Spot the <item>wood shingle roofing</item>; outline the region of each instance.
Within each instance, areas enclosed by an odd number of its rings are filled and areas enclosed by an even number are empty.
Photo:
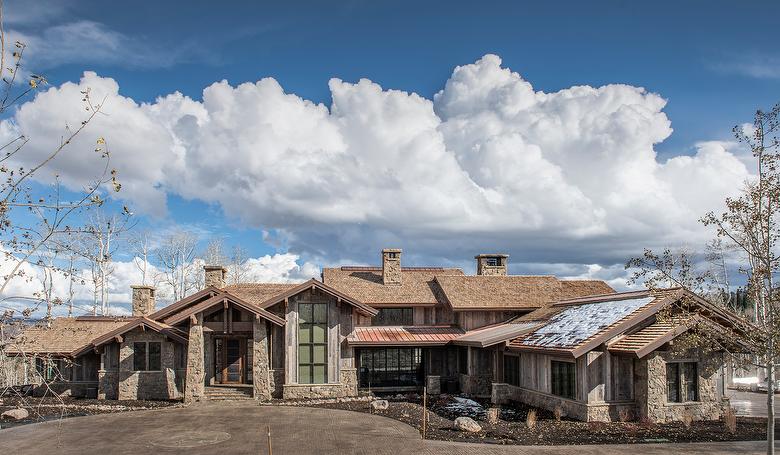
[[[646,355],[678,335],[686,331],[687,327],[683,324],[670,321],[656,321],[651,324],[633,333],[622,336],[615,341],[609,344],[608,349],[611,352],[633,354],[640,358]]]
[[[588,295],[615,293],[615,291],[604,282],[599,280],[580,280],[572,281],[560,280],[553,276],[436,276],[436,280],[442,290],[444,296],[454,310],[499,309],[532,310],[560,300]]]
[[[340,267],[323,269],[322,276],[325,284],[368,305],[380,304],[387,305],[397,304],[404,305],[433,305],[441,301],[437,295],[440,291],[433,278],[440,276],[463,275],[463,270],[455,268],[416,268],[402,267],[402,283],[398,285],[383,285],[382,267]]]
[[[53,320],[50,328],[40,325],[25,329],[7,345],[6,351],[10,354],[15,355],[36,353],[69,356],[89,345],[94,338],[116,329],[128,323],[131,318],[121,317],[96,317],[84,316],[82,317],[61,317]]]
[[[285,292],[298,286],[301,283],[241,283],[243,284],[228,285],[222,289],[240,298],[245,301],[259,306],[269,299],[277,295]]]

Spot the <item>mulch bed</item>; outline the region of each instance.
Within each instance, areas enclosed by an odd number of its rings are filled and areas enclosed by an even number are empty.
[[[556,420],[550,411],[537,410],[537,423],[534,429],[529,429],[525,422],[530,407],[520,403],[502,406],[500,420],[493,425],[484,419],[488,403],[477,400],[481,406],[462,406],[462,398],[459,402],[455,397],[443,396],[429,401],[429,418],[426,434],[427,439],[452,441],[523,445],[621,444],[632,443],[737,441],[766,439],[766,418],[738,417],[736,433],[730,434],[722,421],[696,421],[687,429],[682,422],[658,424],[635,422],[583,422],[565,419]],[[324,403],[313,406],[370,413],[395,419],[421,430],[422,406],[418,396],[384,398],[389,400],[389,409],[382,411],[372,411],[370,403],[357,401]],[[475,433],[462,432],[453,428],[454,419],[461,416],[471,417],[482,427],[482,431]]]
[[[7,410],[22,407],[28,411],[29,417],[22,420],[14,420],[4,419],[0,420],[0,429],[62,418],[101,414],[168,407],[181,403],[174,401],[119,400],[111,400],[111,401],[92,399],[45,397],[7,396],[0,399],[0,414]]]

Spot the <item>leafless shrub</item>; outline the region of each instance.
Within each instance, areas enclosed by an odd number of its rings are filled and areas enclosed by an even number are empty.
[[[526,419],[526,425],[530,430],[534,430],[536,426],[537,422],[537,413],[536,409],[531,409],[528,413]]]
[[[681,421],[686,429],[690,429],[692,425],[693,421],[694,418],[692,413],[691,410],[686,408],[683,412],[682,416],[681,417]]]
[[[619,411],[618,415],[620,422],[628,422],[634,420],[634,418],[632,410],[628,408],[623,408]]]
[[[651,420],[648,416],[644,416],[639,419],[639,426],[648,429],[655,427],[655,422]]]
[[[564,414],[563,408],[560,406],[556,406],[553,411],[553,414],[556,421],[560,422]]]

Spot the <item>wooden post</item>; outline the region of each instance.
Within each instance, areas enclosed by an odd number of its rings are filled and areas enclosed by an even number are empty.
[[[268,424],[267,427],[267,437],[268,451],[268,455],[272,455],[272,444],[271,435],[270,424]]]
[[[427,415],[427,387],[424,387],[423,394],[423,404],[422,427],[422,438],[424,441],[426,433]]]

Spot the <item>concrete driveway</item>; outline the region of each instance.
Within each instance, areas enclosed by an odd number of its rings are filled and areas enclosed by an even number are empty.
[[[271,430],[274,454],[312,454],[316,453],[388,455],[411,454],[540,454],[623,455],[627,453],[658,454],[715,454],[740,453],[744,455],[764,453],[764,442],[752,442],[692,444],[669,444],[533,447],[421,441],[416,429],[391,419],[367,414],[314,408],[259,406],[254,403],[223,402],[180,408],[143,411],[73,418],[19,427],[0,431],[0,453],[31,455],[61,455],[186,454],[267,454],[267,425]]]
[[[731,405],[735,410],[737,415],[741,416],[760,417],[767,418],[767,405],[766,407],[767,394],[754,392],[729,390],[728,393]],[[780,401],[780,395],[775,394],[775,410],[777,411],[778,406],[777,402]]]

